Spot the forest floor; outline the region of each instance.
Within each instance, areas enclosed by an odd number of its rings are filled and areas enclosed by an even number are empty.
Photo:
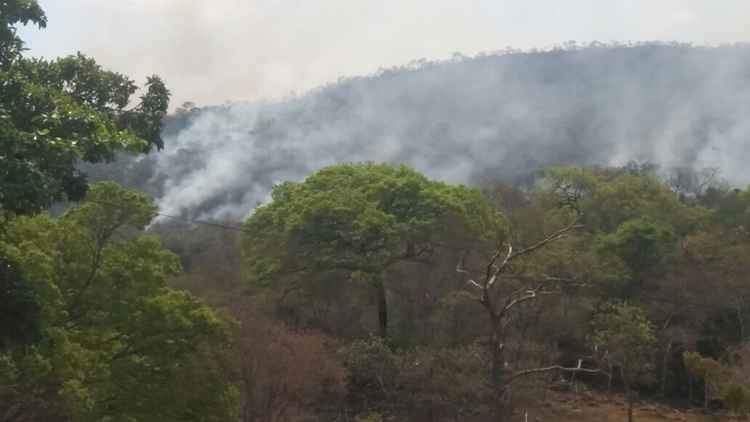
[[[528,410],[528,416],[524,417],[523,412],[517,416],[517,421],[542,422],[627,422],[627,404],[624,398],[616,395],[610,396],[592,393],[569,393],[549,392],[544,405]],[[641,402],[634,407],[634,421],[639,422],[664,422],[668,421],[701,422],[735,421],[746,420],[728,416],[714,415],[707,415],[699,409],[686,410],[673,408],[660,404]]]

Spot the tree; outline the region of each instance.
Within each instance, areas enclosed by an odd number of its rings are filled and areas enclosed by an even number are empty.
[[[333,339],[317,333],[293,332],[285,326],[262,317],[245,305],[233,306],[233,314],[239,321],[232,346],[231,371],[237,380],[239,396],[239,417],[233,420],[240,422],[279,422],[301,420],[320,420],[326,417],[317,413],[322,402],[338,402],[345,389],[346,370],[335,359]]]
[[[595,233],[611,233],[616,231],[620,225],[631,220],[644,219],[665,226],[672,231],[679,234],[688,231],[693,228],[696,219],[704,217],[699,209],[689,207],[680,201],[678,195],[648,170],[635,170],[631,168],[598,168],[552,167],[542,171],[541,184],[559,193],[563,203],[575,202],[582,214],[582,222],[588,231]]]
[[[3,305],[0,309],[0,326],[4,327],[0,335],[0,351],[14,343],[27,343],[32,341],[38,336],[38,319],[41,305],[34,300],[33,291],[21,276],[16,264],[4,254],[4,250],[0,249],[0,301]]]
[[[704,385],[704,409],[708,410],[712,396],[718,393],[721,381],[726,375],[724,369],[720,363],[714,359],[701,356],[699,352],[691,352],[687,351],[683,353],[683,362],[690,375],[703,381]]]
[[[36,419],[89,421],[100,420],[184,420],[198,413],[206,420],[227,420],[232,388],[215,372],[201,370],[199,348],[208,342],[219,348],[224,340],[224,323],[212,310],[187,292],[169,289],[166,280],[179,271],[178,257],[160,247],[158,239],[138,233],[155,217],[156,208],[146,196],[111,183],[93,185],[80,206],[55,219],[47,215],[15,218],[8,226],[5,241],[0,246],[28,284],[33,304],[39,308],[39,338],[34,342],[12,344],[0,350],[0,412],[9,422]],[[194,383],[182,384],[182,378],[200,378]]]
[[[744,415],[746,418],[750,413],[750,387],[748,387],[748,381],[750,374],[750,344],[744,342],[741,346],[729,349],[727,354],[728,356],[727,361],[721,371],[725,376],[721,381],[721,398],[725,405],[733,412],[738,415]]]
[[[482,199],[478,191],[461,186],[452,186],[430,180],[410,168],[375,164],[346,164],[332,166],[321,170],[300,183],[287,182],[273,188],[271,203],[258,207],[245,224],[243,245],[250,279],[256,282],[283,285],[288,289],[303,288],[312,284],[314,280],[347,279],[370,287],[377,305],[379,334],[385,338],[388,329],[387,270],[406,260],[425,260],[446,237],[469,239],[495,236],[501,228],[501,218]]]
[[[161,79],[155,75],[148,78],[138,104],[132,105],[131,97],[139,88],[134,82],[122,74],[104,70],[92,59],[80,54],[53,60],[29,59],[22,56],[23,42],[17,37],[14,25],[32,23],[44,28],[47,19],[35,0],[13,0],[0,2],[0,137],[3,141],[0,145],[0,213],[23,214],[35,213],[60,200],[79,201],[87,190],[86,176],[77,169],[78,162],[112,162],[117,151],[148,152],[152,147],[163,148],[160,132],[162,120],[167,112],[170,94]]]
[[[591,340],[592,345],[599,353],[601,359],[611,367],[619,369],[628,400],[628,421],[633,422],[633,408],[635,396],[633,389],[635,384],[649,381],[653,369],[652,356],[656,340],[655,330],[652,324],[647,318],[641,308],[624,303],[619,304],[608,304],[599,312],[595,314],[591,324],[592,333]]]
[[[18,57],[23,48],[23,43],[16,33],[15,25],[20,24],[26,25],[32,23],[41,28],[45,28],[47,21],[46,16],[36,0],[7,0],[0,3],[0,66],[4,67]]]
[[[619,225],[613,233],[601,235],[598,239],[597,247],[600,253],[616,257],[624,263],[628,269],[633,282],[625,287],[620,293],[625,298],[632,297],[635,291],[642,287],[645,275],[661,264],[674,245],[675,236],[669,227],[646,218],[638,218],[625,221]]]
[[[545,263],[533,262],[531,258],[536,255],[548,252],[582,227],[579,222],[580,216],[575,210],[569,214],[569,209],[563,208],[549,216],[552,221],[568,220],[538,240],[530,242],[516,249],[510,237],[499,243],[493,254],[484,263],[483,270],[473,269],[465,263],[470,254],[466,253],[455,269],[460,273],[466,274],[469,278],[467,284],[473,288],[474,298],[485,310],[489,320],[490,335],[488,345],[490,360],[490,379],[495,391],[495,416],[499,421],[506,420],[512,411],[511,392],[515,383],[529,376],[555,371],[597,373],[597,369],[585,369],[579,359],[577,367],[564,367],[556,364],[542,367],[523,367],[521,362],[514,362],[508,346],[513,329],[514,315],[526,304],[535,302],[548,295],[557,295],[561,293],[561,285],[573,280],[565,277],[565,266],[572,264],[575,259],[570,256],[554,257],[554,253],[541,258]]]

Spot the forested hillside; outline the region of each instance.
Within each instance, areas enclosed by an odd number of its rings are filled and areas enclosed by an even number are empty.
[[[750,260],[750,188],[742,184],[748,47],[697,48],[671,45],[573,48],[543,53],[514,53],[419,65],[339,82],[297,98],[271,103],[199,108],[187,105],[168,115],[170,90],[157,75],[141,85],[81,54],[52,60],[27,58],[16,25],[46,26],[46,15],[34,0],[0,1],[0,421],[141,421],[388,421],[643,420],[747,417],[750,413]]]
[[[630,161],[658,163],[664,171],[680,166],[691,169],[720,168],[723,176],[738,185],[750,182],[744,167],[749,157],[745,145],[750,133],[746,118],[750,113],[750,46],[744,45],[717,47],[696,47],[674,44],[649,44],[626,46],[596,44],[586,47],[571,45],[547,52],[504,52],[469,58],[459,56],[447,62],[418,62],[369,76],[345,79],[305,94],[283,100],[195,108],[188,104],[165,123],[166,150],[119,171],[129,185],[153,192],[164,212],[202,218],[243,218],[260,201],[265,201],[272,185],[286,180],[299,180],[322,167],[341,162],[375,161],[410,165],[428,176],[456,183],[475,183],[486,176],[521,183],[543,165],[623,165]]]

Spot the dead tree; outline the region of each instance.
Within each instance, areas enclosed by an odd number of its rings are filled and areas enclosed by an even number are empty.
[[[510,242],[500,245],[489,260],[483,271],[468,270],[465,264],[466,254],[460,259],[455,271],[471,276],[467,283],[478,293],[474,298],[486,311],[490,324],[490,338],[488,343],[491,357],[490,374],[496,397],[496,420],[505,421],[510,415],[510,396],[513,383],[527,376],[553,371],[599,373],[599,369],[587,369],[582,366],[583,361],[579,360],[576,367],[565,367],[558,365],[523,369],[513,368],[507,362],[506,343],[509,333],[510,315],[523,303],[534,301],[545,295],[558,294],[560,290],[554,287],[563,279],[546,275],[532,279],[526,279],[524,286],[502,297],[498,297],[497,287],[509,278],[519,279],[519,277],[507,274],[512,263],[522,257],[530,255],[567,236],[572,232],[582,227],[577,218],[569,224],[527,247],[516,251]]]

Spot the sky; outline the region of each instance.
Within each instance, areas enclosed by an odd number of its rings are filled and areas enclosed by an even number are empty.
[[[298,94],[345,76],[367,75],[381,68],[405,64],[416,59],[445,59],[458,52],[467,55],[495,51],[508,47],[524,49],[543,48],[568,41],[679,41],[705,45],[750,41],[750,0],[335,0],[39,0],[50,20],[47,30],[24,29],[21,33],[33,55],[50,57],[81,52],[93,56],[105,67],[127,74],[141,83],[150,74],[162,75],[173,92],[173,106],[190,100],[202,106],[234,101],[282,98],[291,94]]]

